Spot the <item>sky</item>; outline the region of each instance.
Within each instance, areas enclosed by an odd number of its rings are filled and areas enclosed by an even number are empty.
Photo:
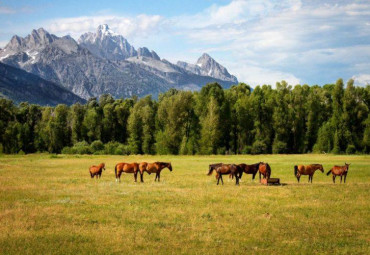
[[[216,1],[206,0],[126,0],[106,1],[34,0],[0,1],[0,47],[4,47],[14,35],[25,36],[35,29],[42,27],[58,36],[70,35],[77,40],[81,34],[95,31],[99,24],[108,24],[112,30],[122,35],[136,48],[144,46],[157,52],[160,57],[173,62],[180,60],[194,63],[205,51],[224,66],[241,81],[253,86],[265,84],[273,85],[278,81],[285,80],[292,85],[300,84],[321,85],[334,82],[340,77],[346,81],[351,78],[355,79],[355,84],[362,86],[370,83],[370,1],[282,0],[278,1],[268,0],[220,0]]]

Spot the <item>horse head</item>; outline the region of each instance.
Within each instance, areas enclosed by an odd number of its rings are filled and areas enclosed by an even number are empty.
[[[171,171],[172,171],[172,167],[171,162],[167,163],[164,164],[166,164],[165,167],[166,167]]]
[[[345,165],[346,171],[345,169],[346,173],[349,169],[349,165],[351,164],[347,164],[345,161]]]
[[[105,169],[105,163],[101,163],[101,166],[104,171]]]
[[[324,172],[324,169],[322,165],[320,164],[319,166],[319,170],[322,172]]]

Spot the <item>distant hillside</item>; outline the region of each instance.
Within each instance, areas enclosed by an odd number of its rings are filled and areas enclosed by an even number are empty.
[[[1,63],[0,64],[0,98],[5,98],[10,99],[17,103],[25,101],[36,104],[53,106],[61,103],[69,105],[78,102],[83,103],[87,102],[85,100],[53,82],[47,81],[37,76],[20,69]]]

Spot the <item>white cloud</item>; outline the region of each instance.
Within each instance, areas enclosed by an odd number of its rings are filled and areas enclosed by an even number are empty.
[[[357,74],[359,75],[355,75],[351,78],[355,80],[355,84],[361,86],[363,86],[370,85],[370,74]]]
[[[111,29],[127,38],[138,37],[145,37],[151,34],[151,33],[155,33],[162,19],[162,17],[158,15],[147,15],[144,14],[133,17],[125,17],[112,15],[92,16],[87,16],[71,18],[65,18],[52,20],[45,23],[45,27],[49,32],[54,33],[58,35],[63,35],[68,34],[77,39],[80,35],[89,31],[92,32],[96,30],[99,25],[104,24],[108,24]]]
[[[287,77],[294,82],[300,80],[304,82],[308,80],[307,73],[313,76],[322,77],[322,84],[332,81],[340,77],[349,78],[355,73],[360,73],[359,64],[370,62],[370,29],[369,22],[370,2],[364,1],[334,3],[316,2],[293,0],[273,1],[267,0],[259,1],[235,0],[224,6],[215,5],[196,15],[174,18],[173,22],[178,26],[178,32],[187,39],[189,43],[193,44],[207,52],[223,53],[226,59],[230,59],[239,64],[231,65],[226,65],[231,73],[236,73],[240,80],[253,83],[266,83],[270,77]],[[331,69],[330,76],[322,70],[324,63],[327,69]],[[309,72],[304,71],[309,67]]]

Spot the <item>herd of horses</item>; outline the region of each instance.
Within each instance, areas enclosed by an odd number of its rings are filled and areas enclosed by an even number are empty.
[[[151,163],[143,162],[139,163],[133,162],[135,163],[120,163],[116,164],[115,168],[115,172],[116,182],[120,182],[122,173],[134,174],[134,179],[137,183],[137,174],[140,173],[140,182],[144,182],[143,176],[145,171],[149,174],[156,173],[155,181],[160,181],[160,174],[163,169],[168,168],[172,172],[172,166],[170,162],[157,162]],[[89,168],[91,178],[101,178],[102,172],[105,168],[105,164],[103,162],[97,166],[94,165]]]
[[[226,164],[222,163],[210,164],[208,175],[211,176],[214,170],[216,173],[217,185],[221,182],[223,186],[223,175],[227,175],[233,180],[235,176],[236,185],[239,185],[239,182],[242,177],[243,173],[252,175],[252,180],[254,180],[258,171],[259,174],[259,179],[261,183],[261,177],[268,180],[271,175],[271,168],[268,163],[260,162],[251,165],[245,164]],[[172,166],[170,162],[156,162],[152,163],[144,162],[139,163],[133,162],[135,163],[118,163],[115,167],[115,172],[116,182],[120,182],[122,173],[134,174],[134,181],[137,182],[137,174],[140,173],[140,181],[144,182],[143,176],[145,171],[149,174],[156,173],[155,181],[160,181],[160,174],[163,169],[167,168],[172,172]],[[301,175],[308,175],[308,182],[312,182],[314,173],[319,170],[323,173],[325,168],[320,164],[313,164],[309,165],[294,165],[294,174],[299,184]],[[340,176],[340,180],[342,184],[342,179],[344,176],[344,183],[345,183],[350,164],[345,163],[345,166],[333,166],[327,173],[327,175],[332,174],[333,182],[334,183],[337,176]],[[102,172],[105,168],[105,164],[102,163],[96,166],[94,165],[89,168],[89,171],[91,178],[101,178]]]

